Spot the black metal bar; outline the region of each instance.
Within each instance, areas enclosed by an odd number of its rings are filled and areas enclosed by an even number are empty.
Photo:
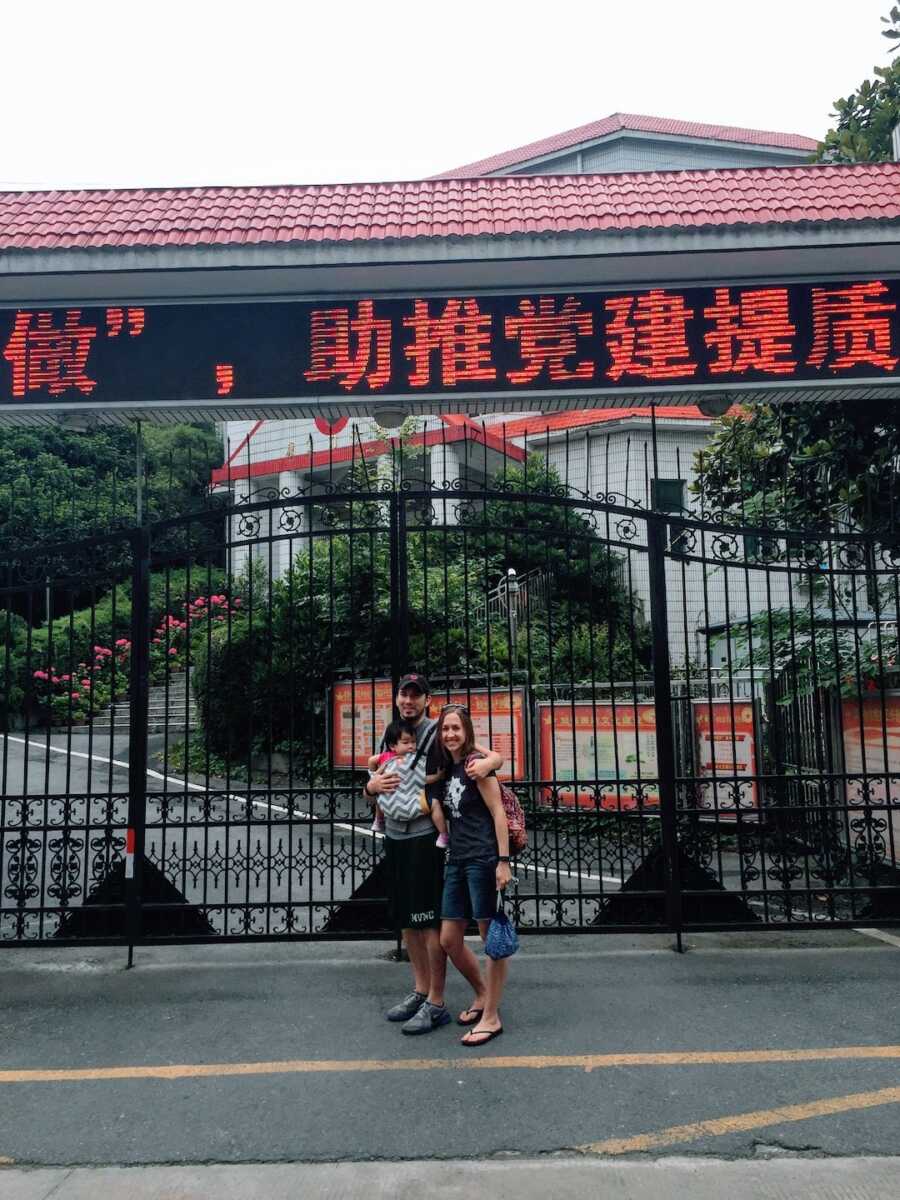
[[[396,497],[396,537],[397,557],[395,567],[397,575],[397,595],[399,607],[397,654],[397,666],[402,673],[409,669],[409,607],[408,562],[407,508],[405,495],[401,493]]]
[[[675,758],[668,628],[666,568],[666,522],[659,516],[649,515],[647,520],[649,585],[651,620],[651,646],[656,724],[657,767],[659,774],[659,783],[662,844],[666,870],[666,910],[669,929],[675,933],[681,948],[682,918],[677,820],[677,795],[675,779]]]
[[[125,880],[126,920],[129,951],[129,967],[133,961],[133,949],[141,934],[141,913],[147,794],[148,730],[150,656],[150,533],[145,526],[132,531],[130,540],[133,559],[132,567],[131,654],[129,687],[130,711],[128,774],[129,780],[128,833]]]

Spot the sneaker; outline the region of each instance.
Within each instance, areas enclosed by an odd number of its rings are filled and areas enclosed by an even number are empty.
[[[444,849],[449,846],[449,837],[447,833],[442,833],[437,837],[435,845],[439,848]]]
[[[415,1035],[427,1033],[450,1022],[452,1018],[446,1006],[437,1006],[424,999],[417,1012],[401,1026],[401,1033],[408,1035]]]
[[[385,1015],[387,1020],[395,1022],[406,1021],[418,1012],[426,998],[425,994],[419,993],[414,991],[388,1010]]]

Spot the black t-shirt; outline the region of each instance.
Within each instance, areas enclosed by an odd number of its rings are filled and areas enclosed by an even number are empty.
[[[480,792],[476,782],[466,775],[464,762],[460,762],[449,769],[442,798],[444,811],[450,826],[450,838],[449,861],[454,862],[482,859],[496,861],[499,853],[493,818]]]

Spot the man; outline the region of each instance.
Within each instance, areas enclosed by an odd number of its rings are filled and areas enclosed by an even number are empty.
[[[435,846],[435,828],[430,816],[424,814],[407,822],[385,817],[385,854],[387,863],[392,914],[403,935],[413,974],[413,991],[385,1014],[388,1020],[400,1023],[403,1034],[414,1035],[426,1033],[452,1020],[444,1004],[446,957],[439,940],[443,878],[444,851]],[[440,757],[433,738],[437,721],[427,715],[431,694],[427,679],[419,673],[409,673],[400,678],[396,700],[399,715],[415,726],[417,747],[427,746],[429,775],[439,770]],[[375,775],[366,784],[365,793],[369,800],[396,789],[401,779],[387,767],[387,773]],[[471,778],[484,778],[503,765],[501,755],[477,747],[484,756],[467,768]],[[469,981],[477,992],[482,984],[480,978]]]

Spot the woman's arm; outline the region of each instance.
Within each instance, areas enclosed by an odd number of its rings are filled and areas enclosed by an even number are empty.
[[[445,777],[445,770],[441,768],[436,771],[425,775],[425,782],[426,786],[430,786],[436,783],[443,781]]]
[[[508,824],[498,782],[494,776],[484,780],[477,780],[478,789],[492,816],[498,846],[499,860],[496,869],[497,888],[502,891],[507,887],[512,877],[509,861],[509,841]]]
[[[467,776],[477,781],[485,779],[494,772],[498,771],[502,768],[504,761],[501,755],[491,750],[476,744],[473,749],[483,757],[477,759],[470,757],[465,767]]]

